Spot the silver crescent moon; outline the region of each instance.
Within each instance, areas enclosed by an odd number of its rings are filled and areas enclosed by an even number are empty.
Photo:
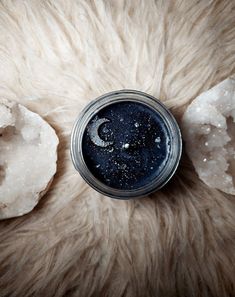
[[[110,120],[103,118],[99,119],[97,116],[89,126],[88,129],[88,133],[92,142],[96,145],[100,147],[106,147],[113,144],[113,142],[111,141],[105,141],[99,137],[98,131],[101,125],[107,122],[110,122]]]

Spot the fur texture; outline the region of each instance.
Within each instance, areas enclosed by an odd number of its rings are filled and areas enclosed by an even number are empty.
[[[0,0],[0,96],[17,101],[43,116],[56,130],[60,140],[58,170],[50,190],[33,212],[20,218],[0,222],[0,296],[19,297],[41,296],[116,297],[176,297],[214,297],[235,296],[235,221],[234,216],[235,202],[233,197],[207,187],[197,177],[190,162],[184,156],[176,176],[163,190],[143,199],[128,201],[117,201],[102,196],[87,186],[72,166],[69,150],[70,131],[77,115],[89,101],[106,92],[118,89],[131,88],[147,92],[159,98],[170,108],[179,121],[186,106],[195,96],[234,73],[235,69],[235,2],[231,0],[93,0],[49,0]]]

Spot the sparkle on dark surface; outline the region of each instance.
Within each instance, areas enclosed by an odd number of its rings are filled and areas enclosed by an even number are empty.
[[[156,178],[163,169],[169,154],[169,144],[168,130],[160,114],[143,104],[134,102],[121,102],[109,105],[104,108],[95,115],[93,117],[87,126],[84,133],[82,147],[84,160],[87,166],[93,175],[104,184],[113,188],[126,190],[137,189],[146,185]],[[113,143],[105,147],[99,147],[91,140],[89,128],[93,122],[103,118],[109,120],[98,127],[96,136],[106,142]]]

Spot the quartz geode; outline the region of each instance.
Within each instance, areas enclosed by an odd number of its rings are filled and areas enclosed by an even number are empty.
[[[218,189],[227,193],[235,195],[235,78],[228,78],[211,89],[198,96],[188,107],[182,119],[182,128],[188,154],[200,178],[209,186]]]
[[[4,99],[0,99],[0,219],[20,216],[32,210],[49,187],[50,184],[56,171],[57,153],[58,139],[54,131],[50,125],[37,114],[30,111],[21,105]]]

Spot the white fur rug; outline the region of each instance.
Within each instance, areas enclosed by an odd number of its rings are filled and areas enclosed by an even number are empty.
[[[77,114],[89,101],[106,92],[126,88],[131,88],[147,92],[161,99],[170,108],[179,121],[187,104],[197,95],[235,72],[235,2],[231,0],[125,0],[68,1],[64,0],[0,0],[0,96],[17,101],[43,116],[56,130],[60,139],[58,171],[49,193],[45,196],[33,212],[20,218],[0,222],[0,297],[72,296],[81,297],[103,297],[166,297],[235,296],[235,198],[206,187],[197,177],[190,162],[184,157],[176,176],[167,187],[148,198],[129,201],[117,201],[102,196],[87,186],[73,167],[70,159],[69,148],[70,131]]]

